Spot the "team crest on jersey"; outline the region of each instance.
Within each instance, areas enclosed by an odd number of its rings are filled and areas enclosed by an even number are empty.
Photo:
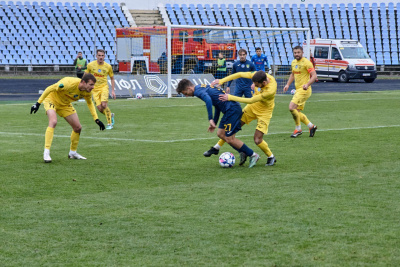
[[[79,96],[77,95],[72,96],[75,98],[76,98]]]
[[[250,65],[248,64],[247,63],[246,68],[250,68]]]

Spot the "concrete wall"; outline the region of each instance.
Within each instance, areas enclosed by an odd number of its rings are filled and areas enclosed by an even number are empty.
[[[87,3],[91,2],[96,3],[100,2],[101,3],[110,2],[125,3],[129,9],[157,9],[157,5],[160,3],[167,4],[184,4],[188,5],[192,3],[196,5],[200,3],[204,5],[204,4],[208,4],[212,5],[217,2],[214,0],[199,0],[195,1],[191,0],[149,0],[145,1],[141,0],[108,0],[110,1],[102,0],[92,0],[94,1],[84,0],[79,1],[73,0],[69,1],[65,0],[53,0],[53,2],[63,2],[61,3],[70,2],[85,2]],[[379,4],[380,2],[387,3],[392,2],[396,5],[397,1],[389,0],[362,0],[340,0],[338,1],[326,0],[271,0],[267,1],[263,0],[225,0],[216,4],[241,4],[242,6],[245,4],[253,5],[254,4],[266,4],[264,5],[272,4],[295,4],[299,5],[303,3],[304,5],[311,4],[328,4],[330,5],[334,3],[338,4],[343,3],[353,3],[354,5],[357,3],[367,3],[371,4],[375,2]],[[49,0],[44,0],[44,2],[52,2]],[[37,2],[42,2],[42,0]]]

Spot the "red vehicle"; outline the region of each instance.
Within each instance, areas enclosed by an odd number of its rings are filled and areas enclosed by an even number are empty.
[[[199,29],[171,28],[172,36],[172,74],[187,73],[197,73],[212,72],[215,68],[219,52],[224,53],[228,68],[230,67],[236,57],[237,50],[234,36],[232,31],[228,30]],[[126,64],[122,62],[130,59],[131,67],[131,71],[135,73],[166,73],[167,61],[167,27],[163,26],[157,27],[142,27],[122,28],[116,29],[117,45],[117,58],[120,62],[120,66]]]

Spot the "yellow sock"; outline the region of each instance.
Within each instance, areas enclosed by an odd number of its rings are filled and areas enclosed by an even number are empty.
[[[50,148],[52,144],[54,134],[54,130],[56,129],[49,127],[47,127],[45,135],[45,149],[50,149]]]
[[[223,139],[220,139],[217,144],[221,147],[226,143]]]
[[[108,124],[112,124],[111,115],[111,111],[108,106],[105,110],[104,108],[104,113],[106,117]]]
[[[79,143],[80,133],[75,133],[77,132],[72,131],[71,136],[71,141],[70,150],[73,151],[77,151],[78,143]]]
[[[300,126],[300,116],[299,112],[295,109],[294,110],[290,110],[291,113],[295,122],[296,127],[297,126]]]
[[[256,145],[269,157],[272,156],[272,153],[268,146],[268,144],[263,140],[260,144]]]
[[[310,122],[307,117],[304,113],[299,112],[300,116],[300,118],[301,122],[302,122],[306,125],[308,125]]]

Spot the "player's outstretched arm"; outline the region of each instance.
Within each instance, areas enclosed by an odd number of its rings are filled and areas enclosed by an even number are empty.
[[[247,72],[239,72],[230,75],[224,78],[219,80],[219,84],[221,85],[225,83],[226,82],[234,80],[240,78],[246,78],[251,79],[253,75],[253,73]],[[230,85],[229,83],[228,86]]]
[[[35,113],[38,111],[41,104],[38,102],[35,103],[35,104],[31,106],[31,109],[30,114]]]

